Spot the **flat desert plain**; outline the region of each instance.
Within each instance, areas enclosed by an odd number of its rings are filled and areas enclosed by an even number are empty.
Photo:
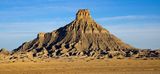
[[[93,60],[72,60],[56,59],[56,60],[41,62],[23,62],[5,63],[0,63],[0,74],[160,74],[160,60],[139,60],[121,59],[115,59],[97,60],[99,59]]]

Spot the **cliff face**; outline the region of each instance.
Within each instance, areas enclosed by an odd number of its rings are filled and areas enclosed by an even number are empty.
[[[111,53],[111,51],[116,51],[123,52],[125,56],[126,53],[125,52],[137,50],[135,48],[127,44],[126,44],[116,37],[114,35],[110,34],[110,32],[102,27],[93,20],[90,15],[89,10],[85,9],[82,9],[77,12],[75,20],[65,26],[58,29],[52,32],[46,33],[42,33],[44,32],[39,33],[35,39],[29,42],[26,42],[21,45],[21,46],[14,50],[13,49],[13,53],[24,52],[34,52],[34,54],[36,54],[45,50],[47,55],[52,57],[53,56],[93,56],[103,55]]]

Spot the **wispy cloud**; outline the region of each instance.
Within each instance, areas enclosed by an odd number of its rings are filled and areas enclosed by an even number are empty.
[[[36,30],[36,28],[46,28],[44,27],[48,28],[51,27],[49,28],[53,27],[51,28],[56,28],[60,27],[69,23],[73,20],[75,19],[73,17],[61,18],[57,17],[59,18],[38,18],[30,20],[19,20],[4,22],[0,22],[0,28],[1,30],[6,29],[10,30],[11,31],[15,29],[18,30],[16,29],[21,29],[25,30],[25,28],[29,28],[32,29],[32,28]]]
[[[111,33],[115,35],[119,38],[123,40],[125,42],[134,46],[138,48],[150,48],[155,49],[159,48],[160,44],[159,45],[160,39],[159,40],[160,36],[160,33],[159,35],[160,31],[160,26],[143,26],[143,27],[129,26],[121,25],[117,26],[111,25],[106,28],[111,32]]]
[[[160,33],[160,28],[159,30],[160,26],[155,26],[151,25],[147,26],[141,26],[127,25],[129,26],[123,25],[108,25],[106,28],[112,32],[119,33],[142,33],[140,34],[146,33],[150,34],[151,33],[156,33],[154,32]]]
[[[160,19],[160,16],[150,15],[145,15],[147,16],[143,15],[127,15],[125,16],[119,16],[107,17],[97,18],[98,21],[102,21],[111,20],[133,20],[146,19]]]

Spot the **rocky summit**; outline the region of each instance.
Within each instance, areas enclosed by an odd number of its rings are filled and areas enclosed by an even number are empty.
[[[115,36],[113,35],[107,30],[95,22],[92,18],[88,9],[80,9],[76,14],[76,18],[70,23],[65,26],[51,32],[47,33],[42,32],[37,35],[37,38],[36,38],[31,41],[23,43],[23,44],[16,49],[14,49],[12,55],[16,55],[20,56],[19,54],[20,52],[22,56],[23,55],[25,54],[30,56],[31,57],[47,58],[50,57],[61,57],[80,56],[93,57],[97,58],[106,57],[110,58],[117,57],[121,58],[126,57],[136,56],[139,50],[123,42]]]

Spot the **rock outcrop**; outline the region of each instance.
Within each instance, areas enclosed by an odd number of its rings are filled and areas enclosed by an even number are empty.
[[[0,62],[3,60],[5,60],[9,58],[10,56],[10,52],[4,48],[3,48],[1,49],[0,50]]]
[[[3,48],[1,49],[0,50],[0,54],[3,55],[10,55],[10,53],[7,49]]]

